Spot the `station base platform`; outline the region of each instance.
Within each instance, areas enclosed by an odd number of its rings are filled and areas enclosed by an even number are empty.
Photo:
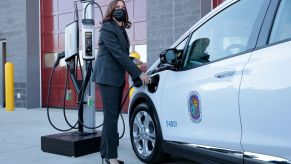
[[[77,131],[73,131],[75,132],[69,132],[56,134],[52,135],[42,136],[41,139],[41,147],[42,151],[55,154],[67,156],[71,156],[78,157],[89,154],[97,152],[100,150],[101,136],[102,135],[101,131],[97,131],[94,133],[81,133]]]

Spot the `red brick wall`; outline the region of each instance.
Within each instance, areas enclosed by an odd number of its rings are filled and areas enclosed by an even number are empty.
[[[217,7],[217,6],[223,2],[225,0],[213,0],[213,8]]]

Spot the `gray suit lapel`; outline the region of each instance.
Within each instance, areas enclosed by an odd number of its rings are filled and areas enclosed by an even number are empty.
[[[122,31],[118,25],[114,20],[113,22],[114,26],[117,32],[117,36],[119,40],[127,52],[128,50],[129,52],[129,45],[128,41],[130,40],[127,41],[126,39],[129,39],[128,38],[127,33],[126,36],[127,38],[125,38],[125,37]]]

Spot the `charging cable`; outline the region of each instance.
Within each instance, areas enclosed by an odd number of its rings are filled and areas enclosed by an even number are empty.
[[[86,20],[87,9],[89,5],[94,5],[95,4],[98,8],[100,11],[102,19],[104,18],[103,12],[101,7],[98,3],[94,1],[84,0],[80,0],[80,2],[84,3],[88,3],[85,8],[84,13],[84,19]]]
[[[55,70],[59,63],[61,59],[65,57],[65,53],[63,52],[58,54],[57,59],[55,63],[52,71],[50,75],[48,90],[47,103],[47,117],[51,126],[55,129],[62,132],[67,132],[77,127],[78,122],[75,123],[75,125],[70,127],[71,128],[65,129],[61,129],[55,126],[52,122],[50,116],[49,107],[50,93],[52,80],[54,73]]]

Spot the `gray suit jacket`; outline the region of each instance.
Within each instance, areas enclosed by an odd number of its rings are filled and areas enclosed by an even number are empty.
[[[97,83],[104,84],[117,87],[124,85],[125,81],[125,72],[127,71],[131,76],[134,79],[138,78],[141,73],[141,71],[132,61],[129,57],[129,43],[126,31],[124,35],[122,30],[114,20],[103,23],[100,31],[99,42],[99,46],[98,55],[95,64],[93,73],[92,80]]]

